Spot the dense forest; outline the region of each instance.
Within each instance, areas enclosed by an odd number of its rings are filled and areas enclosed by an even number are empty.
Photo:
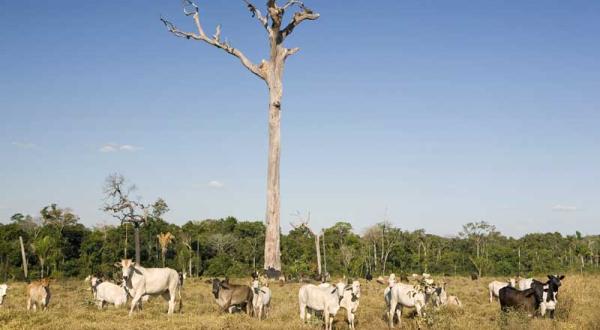
[[[384,273],[421,273],[463,275],[477,273],[484,275],[520,275],[574,271],[599,271],[599,236],[582,236],[578,231],[573,235],[563,236],[559,233],[532,233],[518,239],[504,236],[491,225],[485,222],[467,223],[456,236],[443,237],[429,234],[423,230],[407,231],[383,221],[360,233],[355,232],[348,222],[339,222],[318,234],[323,271],[334,275],[363,276],[368,272],[377,275]],[[0,226],[0,279],[24,279],[19,237],[23,239],[30,279],[46,275],[56,278],[82,276],[93,273],[111,276],[117,273],[114,263],[125,256],[132,258],[135,254],[132,223],[124,222],[120,225],[99,225],[93,228],[86,228],[71,210],[53,204],[43,208],[37,216],[15,214]],[[262,268],[265,226],[262,221],[240,221],[232,217],[215,220],[190,221],[181,226],[168,223],[161,218],[169,207],[159,199],[160,211],[148,214],[140,228],[141,258],[143,266],[168,266],[195,276],[249,275],[252,270]],[[317,272],[316,239],[308,221],[300,221],[288,234],[282,234],[282,257],[284,274],[291,277],[310,276]]]

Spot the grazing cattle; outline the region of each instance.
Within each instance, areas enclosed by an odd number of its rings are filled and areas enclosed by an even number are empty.
[[[499,290],[502,288],[507,286],[516,287],[516,281],[514,278],[510,278],[507,282],[494,281],[490,282],[488,286],[489,296],[489,302],[492,303],[494,299],[494,297],[498,298],[499,296]]]
[[[5,295],[6,296],[8,288],[8,285],[6,284],[0,284],[0,307],[3,303]]]
[[[227,281],[221,281],[215,277],[212,282],[212,292],[216,302],[223,310],[232,313],[233,309],[230,307],[238,306],[242,308],[246,308],[246,313],[251,316],[252,308],[252,304],[254,295],[250,287],[246,285],[241,285],[231,284]]]
[[[89,282],[94,298],[96,301],[99,309],[103,309],[105,303],[114,304],[116,308],[127,304],[127,292],[124,286],[120,286],[116,284],[108,282],[104,282],[100,279],[91,275],[86,278],[86,282]]]
[[[401,326],[401,321],[402,307],[414,308],[419,316],[423,316],[423,311],[422,311],[426,304],[429,296],[433,293],[433,288],[427,285],[423,287],[419,285],[415,286],[402,283],[398,283],[388,288],[384,291],[384,298],[389,309],[388,315],[389,325],[390,328],[394,327],[394,313],[398,318],[398,322]]]
[[[508,312],[511,308],[524,310],[528,312],[530,317],[534,315],[534,314],[539,308],[543,298],[543,288],[540,286],[535,286],[529,289],[521,291],[515,288],[507,286],[499,290],[499,298],[502,312]]]
[[[300,288],[298,296],[299,298],[300,316],[301,320],[305,322],[310,319],[310,313],[307,313],[307,308],[309,308],[313,311],[322,311],[323,313],[326,330],[331,330],[333,325],[334,318],[340,307],[340,300],[343,298],[344,286],[343,282],[338,284],[339,285],[327,287],[321,287],[310,284],[305,285]]]
[[[27,301],[27,310],[30,310],[33,306],[33,310],[36,311],[38,306],[39,305],[43,310],[47,310],[50,300],[51,296],[50,289],[50,281],[48,278],[44,278],[39,281],[31,282],[27,287],[28,298]]]
[[[556,307],[558,297],[558,290],[562,283],[560,282],[566,277],[563,275],[560,276],[556,275],[548,275],[548,281],[545,283],[535,280],[534,280],[531,287],[541,287],[543,290],[543,294],[542,301],[540,305],[540,314],[542,317],[546,315],[546,311],[549,311],[550,317],[554,319],[554,314]]]
[[[368,271],[365,277],[366,280],[370,282],[371,280],[372,282],[373,277],[371,273],[369,272]]]
[[[140,303],[141,307],[141,299],[145,296],[149,296],[162,295],[163,298],[168,301],[168,314],[173,314],[176,303],[176,293],[179,297],[179,311],[182,311],[182,306],[181,289],[182,283],[178,272],[170,268],[145,268],[135,263],[130,259],[124,259],[114,265],[122,268],[122,276],[124,281],[123,286],[132,298],[131,306],[129,316],[131,316],[135,307]]]
[[[271,295],[271,291],[266,282],[261,283],[257,277],[252,283],[252,287],[254,294],[252,302],[253,307],[254,315],[258,317],[259,321],[262,320],[263,316],[268,317],[270,305]]]
[[[459,307],[462,307],[462,304],[458,297],[453,295],[448,295],[446,289],[446,282],[442,286],[436,287],[434,292],[432,296],[433,300],[434,306],[439,307],[447,305],[451,305]]]
[[[354,280],[352,283],[345,286],[344,289],[342,298],[340,302],[340,307],[344,308],[347,312],[347,320],[349,324],[349,329],[355,329],[354,321],[355,319],[355,314],[357,310],[359,305],[359,301],[361,293],[360,286],[360,282]]]

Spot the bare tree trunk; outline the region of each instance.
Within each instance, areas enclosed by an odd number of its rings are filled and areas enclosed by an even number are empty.
[[[201,276],[200,275],[201,263],[200,246],[200,236],[198,236],[197,241],[197,252],[198,260],[197,277]]]
[[[39,277],[43,279],[44,277],[44,259],[40,259],[41,271],[41,277]]]
[[[21,249],[22,262],[23,266],[24,275],[27,280],[28,277],[28,269],[27,260],[25,252],[24,245],[23,241],[22,236],[19,236],[20,245]]]
[[[140,225],[136,223],[134,225],[134,229],[135,249],[135,260],[136,264],[141,266],[141,257],[140,238],[140,232],[139,234],[140,229]]]
[[[315,243],[317,258],[318,273],[320,277],[322,274],[321,262],[320,243],[320,237],[319,233],[316,233],[315,236]]]
[[[267,186],[267,205],[266,220],[267,226],[265,240],[265,260],[264,269],[268,271],[268,277],[279,277],[281,269],[280,250],[280,152],[281,148],[280,131],[281,110],[283,63],[283,57],[286,51],[280,46],[276,45],[272,45],[271,60],[268,65],[266,81],[269,88],[270,103],[269,106],[269,142],[268,163]]]
[[[238,58],[244,67],[257,76],[265,81],[269,89],[269,147],[268,158],[266,223],[264,263],[264,268],[269,278],[279,277],[281,273],[280,236],[280,134],[281,104],[283,89],[282,81],[285,59],[298,52],[299,48],[288,49],[283,46],[284,40],[304,21],[317,19],[321,16],[303,5],[301,1],[288,1],[284,6],[279,6],[275,0],[267,0],[267,7],[266,16],[254,5],[248,0],[244,0],[249,10],[267,32],[270,46],[270,55],[268,61],[264,60],[258,65],[254,64],[240,50],[233,47],[226,41],[221,40],[221,27],[217,27],[215,34],[209,37],[205,32],[200,20],[199,9],[197,5],[191,1],[186,1],[184,8],[185,15],[193,19],[197,29],[196,33],[182,31],[176,28],[174,24],[163,18],[161,20],[170,32],[179,37],[201,41],[220,49]],[[285,13],[291,11],[294,7],[298,9],[292,16],[291,21],[282,27]]]
[[[192,257],[191,255],[188,261],[188,273],[191,278],[193,276],[192,269]]]
[[[327,274],[327,270],[326,253],[325,235],[325,232],[323,232],[323,257],[324,269],[324,273]]]
[[[124,255],[124,259],[127,259],[127,255],[128,241],[128,223],[125,223],[125,238]]]

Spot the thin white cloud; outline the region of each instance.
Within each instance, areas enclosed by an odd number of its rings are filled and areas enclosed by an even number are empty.
[[[579,210],[579,208],[575,206],[558,204],[552,207],[552,209],[553,211],[558,212],[574,212]]]
[[[219,189],[224,187],[224,184],[222,182],[215,180],[208,182],[207,186],[211,188]]]
[[[132,152],[137,151],[143,149],[140,147],[135,146],[128,144],[123,144],[123,145],[112,143],[110,143],[103,146],[99,149],[100,152],[105,153],[120,152],[118,151],[127,152]]]
[[[32,143],[26,142],[12,142],[11,144],[16,147],[22,149],[32,149],[36,147],[36,145]]]

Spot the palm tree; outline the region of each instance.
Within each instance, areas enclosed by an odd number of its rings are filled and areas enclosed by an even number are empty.
[[[165,233],[160,233],[157,237],[161,248],[162,264],[164,268],[165,266],[165,259],[167,251],[169,245],[175,238],[176,237],[169,232]]]
[[[50,236],[45,236],[42,238],[37,240],[32,244],[32,248],[34,252],[38,258],[40,262],[41,268],[41,278],[45,277],[44,276],[44,269],[45,263],[48,259],[50,257],[51,253],[55,246],[55,240]]]

